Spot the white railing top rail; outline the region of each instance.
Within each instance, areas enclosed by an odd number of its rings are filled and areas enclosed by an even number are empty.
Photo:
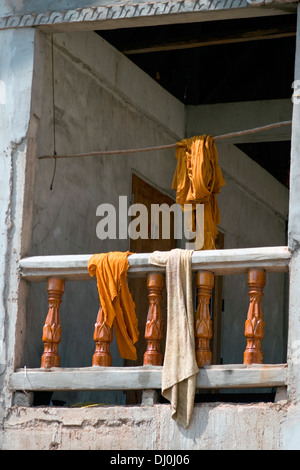
[[[232,249],[199,251],[195,251],[192,256],[192,267],[193,271],[206,270],[214,272],[216,275],[237,274],[245,273],[250,269],[264,269],[268,272],[288,272],[291,254],[287,246],[280,246],[278,247],[265,247]],[[19,263],[19,268],[21,277],[29,281],[44,281],[51,277],[63,278],[67,280],[86,280],[91,279],[87,270],[88,261],[91,256],[90,254],[82,254],[78,255],[64,255],[34,256],[21,259]],[[148,273],[163,271],[163,269],[152,265],[149,262],[150,253],[143,253],[129,255],[129,267],[128,274],[131,276],[142,276]]]
[[[139,367],[97,367],[75,368],[29,369],[19,369],[12,374],[10,382],[11,389],[16,390],[38,391],[55,390],[132,390],[161,389],[162,366],[141,366]],[[250,388],[278,387],[286,385],[287,375],[287,364],[256,364],[248,366],[241,364],[233,365],[213,365],[200,368],[196,380],[196,389],[202,389]]]

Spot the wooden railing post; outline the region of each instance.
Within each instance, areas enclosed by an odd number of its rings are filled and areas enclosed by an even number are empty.
[[[209,306],[211,295],[211,291],[214,285],[214,274],[211,272],[198,271],[196,278],[197,292],[198,304],[196,312],[195,325],[195,347],[196,359],[198,367],[202,367],[205,365],[210,365],[212,361],[212,353],[210,349],[210,340],[212,337],[212,325]]]
[[[249,296],[250,300],[247,318],[245,325],[245,334],[247,341],[247,345],[244,354],[244,364],[250,365],[256,363],[263,363],[263,353],[261,349],[261,343],[264,336],[264,325],[262,309],[262,301],[263,291],[266,281],[266,274],[264,270],[257,270],[253,269],[248,271]]]
[[[47,283],[48,299],[49,309],[43,329],[42,341],[44,342],[44,352],[41,359],[41,367],[43,368],[60,367],[60,358],[58,352],[58,348],[61,338],[60,308],[63,292],[64,294],[64,280],[55,278],[50,278]]]
[[[100,306],[98,313],[94,331],[94,340],[96,344],[95,352],[93,356],[92,363],[93,366],[103,366],[107,367],[111,366],[112,361],[112,357],[110,351],[110,344],[113,338],[113,329],[106,324],[103,310]]]
[[[164,284],[164,279],[162,274],[154,273],[156,274],[149,274],[147,280],[149,303],[149,307],[145,331],[145,337],[147,344],[146,352],[144,354],[144,365],[162,365],[163,359],[160,343],[163,337],[163,323],[161,317],[161,303],[162,291]]]

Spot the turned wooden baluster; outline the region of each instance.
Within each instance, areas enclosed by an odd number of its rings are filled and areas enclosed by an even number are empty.
[[[58,348],[61,338],[60,308],[63,292],[64,294],[64,280],[55,278],[50,278],[47,283],[48,299],[49,309],[43,329],[42,341],[44,342],[44,352],[41,359],[41,367],[43,368],[60,367],[60,358],[58,352]]]
[[[196,312],[195,325],[195,347],[196,359],[198,367],[211,364],[212,360],[212,353],[210,349],[210,340],[212,337],[212,325],[209,306],[211,295],[211,291],[214,285],[214,274],[211,272],[204,272],[198,271],[196,278],[198,304]]]
[[[164,287],[164,279],[162,274],[149,274],[147,280],[149,303],[150,302],[145,330],[145,337],[147,344],[146,352],[144,354],[144,365],[162,365],[163,359],[160,343],[163,337],[163,323],[161,317],[161,307],[160,307],[163,285]]]
[[[110,344],[113,338],[113,329],[107,325],[104,314],[103,309],[100,307],[95,325],[94,334],[94,340],[96,344],[95,352],[93,356],[92,363],[93,366],[111,366],[112,361],[112,357],[110,351]]]
[[[250,365],[251,364],[263,362],[263,353],[261,349],[261,343],[264,336],[264,325],[262,309],[262,303],[263,291],[266,281],[266,274],[264,270],[250,270],[248,274],[249,296],[250,300],[247,318],[245,325],[245,334],[247,341],[247,345],[244,354],[244,364]]]

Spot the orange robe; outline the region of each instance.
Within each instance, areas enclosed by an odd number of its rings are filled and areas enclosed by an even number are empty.
[[[109,327],[114,327],[119,352],[121,357],[127,359],[136,360],[137,356],[136,349],[134,345],[138,339],[139,335],[138,328],[138,323],[135,312],[135,305],[128,287],[127,280],[127,272],[129,265],[128,258],[129,252],[108,252],[110,253],[96,254],[89,259],[88,266],[88,271],[91,276],[96,276],[100,303],[105,316],[105,320]]]
[[[206,250],[215,249],[215,240],[218,233],[217,225],[220,223],[220,214],[216,196],[220,191],[222,186],[226,184],[220,167],[218,163],[218,155],[214,139],[210,136],[203,135],[201,136],[185,139],[177,143],[176,150],[177,165],[172,184],[172,188],[177,190],[176,202],[182,206],[182,210],[184,210],[184,204],[204,204],[204,244],[201,249]],[[195,220],[195,209],[194,211],[194,222]],[[193,228],[195,232],[195,221]]]

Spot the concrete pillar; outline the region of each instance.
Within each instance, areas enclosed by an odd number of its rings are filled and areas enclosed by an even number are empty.
[[[287,389],[289,406],[281,426],[280,449],[285,450],[300,450],[300,297],[299,293],[300,289],[300,7],[298,4],[298,13],[296,43],[295,72],[295,80],[294,84],[292,129],[291,150],[290,189],[288,238],[289,247],[292,253],[290,269],[289,308],[288,351],[287,357],[288,367],[288,385]]]
[[[35,151],[39,114],[39,99],[38,88],[40,70],[44,70],[39,62],[42,56],[40,48],[36,47],[36,37],[43,37],[33,29],[0,30],[0,189],[0,345],[0,410],[9,407],[13,401],[7,385],[11,371],[16,367],[22,366],[23,340],[25,333],[25,308],[27,292],[27,284],[19,279],[18,262],[27,252],[31,237],[32,219],[32,206],[34,186]],[[33,95],[33,88],[37,89]]]
[[[289,323],[288,357],[289,369],[290,373],[288,390],[289,394],[289,399],[296,402],[300,402],[300,294],[299,296],[300,288],[300,8],[298,5],[298,15],[296,45],[295,76],[293,103],[293,116],[292,131],[291,154],[290,191],[288,238],[289,247],[292,252],[292,257],[290,273]]]

